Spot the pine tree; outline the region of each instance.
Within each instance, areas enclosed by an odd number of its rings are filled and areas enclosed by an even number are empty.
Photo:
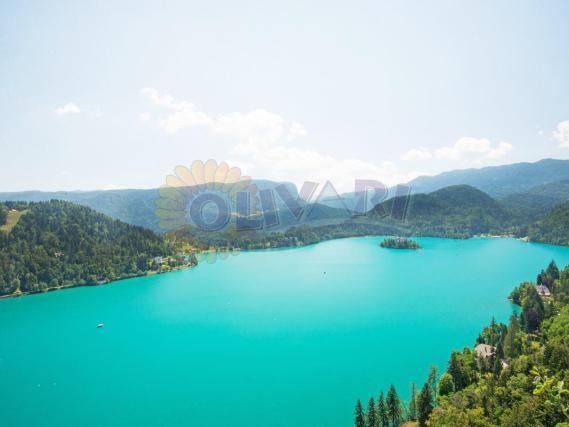
[[[366,427],[365,422],[365,418],[361,402],[358,398],[356,404],[354,416],[354,426],[357,427]]]
[[[520,353],[521,349],[521,344],[519,341],[520,323],[516,315],[512,314],[510,317],[508,328],[504,340],[504,346],[503,344],[504,355],[509,358],[517,357]]]
[[[546,272],[548,277],[551,281],[552,282],[555,280],[559,279],[560,275],[559,269],[558,268],[554,260],[552,260],[548,266]]]
[[[453,378],[449,373],[444,373],[441,377],[438,386],[438,392],[439,396],[444,396],[449,394],[455,391],[455,388]]]
[[[524,329],[528,332],[533,332],[537,330],[545,315],[545,310],[543,302],[535,287],[532,286],[527,289],[527,293],[522,303],[522,312],[524,320]]]
[[[401,404],[399,399],[395,388],[393,384],[392,384],[389,389],[386,399],[386,404],[388,417],[391,422],[393,426],[398,426],[400,423],[402,414],[401,411]]]
[[[460,390],[466,386],[466,382],[464,378],[463,371],[460,361],[460,354],[457,352],[452,352],[450,360],[448,365],[447,372],[452,376],[453,382],[455,386],[455,390]]]
[[[383,390],[381,391],[378,398],[376,416],[376,427],[389,427],[389,420],[386,407]]]
[[[366,417],[366,426],[369,427],[376,427],[376,423],[377,421],[376,416],[376,412],[375,403],[373,397],[371,397],[368,403],[368,407]]]
[[[408,407],[408,418],[413,421],[417,419],[416,402],[416,386],[414,382],[411,385],[411,395]]]
[[[433,406],[437,405],[436,404],[437,388],[437,370],[436,366],[432,365],[430,369],[427,381],[431,389],[431,393],[433,400]]]
[[[424,427],[433,409],[433,397],[431,392],[431,388],[430,383],[426,382],[423,387],[417,398],[417,414],[420,427]]]

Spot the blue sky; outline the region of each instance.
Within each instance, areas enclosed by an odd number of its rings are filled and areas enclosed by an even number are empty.
[[[0,74],[3,90],[0,99],[0,191],[158,187],[175,166],[212,158],[241,167],[248,176],[297,182],[331,180],[340,190],[349,190],[354,178],[377,179],[389,184],[450,169],[569,157],[569,3],[562,1],[394,2],[270,1],[149,2],[57,2],[4,1],[0,5]]]

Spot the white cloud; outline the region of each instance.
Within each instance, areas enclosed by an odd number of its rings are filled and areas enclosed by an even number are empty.
[[[238,145],[232,153],[235,160],[245,168],[249,174],[276,180],[291,180],[300,185],[305,181],[311,181],[323,184],[329,180],[339,192],[354,191],[355,179],[372,179],[377,180],[388,186],[409,181],[423,173],[417,172],[404,173],[393,163],[388,161],[375,163],[352,157],[346,158],[339,158],[312,150],[278,144],[266,147],[262,147],[252,144],[244,143]]]
[[[453,145],[440,147],[433,150],[423,147],[410,150],[403,154],[402,159],[410,161],[413,160],[427,160],[432,158],[450,161],[454,162],[461,166],[480,166],[501,158],[510,152],[513,148],[512,144],[505,142],[500,142],[493,144],[490,140],[483,138],[461,137]]]
[[[329,179],[338,191],[354,191],[354,179],[374,179],[389,185],[406,182],[422,173],[417,172],[403,173],[391,162],[376,163],[352,157],[348,158],[338,158],[312,150],[296,147],[291,145],[296,139],[307,137],[307,131],[300,123],[288,121],[278,114],[262,109],[257,109],[247,112],[234,112],[215,117],[197,110],[191,102],[177,100],[169,95],[162,95],[157,89],[145,88],[140,91],[143,96],[162,109],[167,110],[166,115],[158,121],[162,129],[170,133],[197,126],[203,126],[213,134],[235,139],[236,143],[230,151],[232,159],[226,159],[233,165],[237,165],[243,168],[246,174],[267,179],[292,181],[299,185],[306,181],[314,181],[323,184]]]
[[[292,140],[298,137],[304,137],[308,134],[306,130],[303,126],[296,122],[290,126],[288,138]]]
[[[170,95],[161,95],[156,89],[150,88],[142,88],[140,93],[157,106],[172,111],[166,116],[159,120],[159,126],[168,133],[175,133],[183,129],[190,128],[197,126],[209,126],[213,125],[213,119],[203,112],[196,111],[194,104],[187,101],[177,101]]]
[[[435,157],[447,160],[464,162],[474,164],[481,164],[501,158],[511,151],[513,147],[511,143],[501,142],[494,145],[488,139],[484,138],[479,139],[468,137],[462,137],[453,146],[447,147],[441,147],[435,151]]]
[[[401,157],[401,159],[406,161],[425,160],[432,159],[433,155],[429,149],[425,147],[419,147],[406,151]]]
[[[161,107],[176,110],[194,109],[194,105],[192,103],[185,101],[175,101],[171,95],[167,94],[160,94],[158,90],[153,88],[142,88],[140,91],[141,95],[145,97],[151,101],[155,104]]]
[[[213,128],[213,131],[220,134],[233,136],[242,141],[246,141],[251,144],[259,144],[264,145],[273,144],[283,138],[287,131],[286,126],[285,119],[279,115],[262,109],[259,109],[244,113],[235,112],[223,115],[217,120]]]
[[[144,122],[145,122],[149,121],[151,117],[150,113],[146,112],[145,112],[138,114],[139,121]]]
[[[215,118],[206,113],[197,110],[193,103],[183,100],[177,100],[169,94],[161,94],[157,89],[149,88],[142,88],[140,94],[157,106],[169,112],[159,120],[160,127],[168,133],[175,133],[181,130],[199,126],[208,127],[212,132],[222,135],[226,135],[256,143],[272,143],[285,137],[289,139],[304,136],[308,133],[298,122],[288,126],[280,115],[259,109],[248,112],[233,112]],[[138,117],[142,121],[147,121],[150,117],[150,113],[143,113]]]
[[[569,147],[569,120],[565,121],[563,121],[559,123],[557,127],[557,131],[553,133],[554,138],[558,140],[559,142],[559,146],[562,147]]]
[[[212,119],[203,113],[194,111],[190,109],[183,109],[173,113],[159,122],[160,126],[168,133],[175,133],[183,129],[190,128],[197,126],[209,126],[213,123]]]
[[[54,110],[56,114],[61,115],[73,114],[77,114],[81,112],[80,108],[74,103],[73,102],[69,102],[62,106],[57,108]]]

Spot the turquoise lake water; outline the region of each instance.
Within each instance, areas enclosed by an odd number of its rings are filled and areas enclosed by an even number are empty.
[[[211,265],[202,263],[194,269],[124,281],[97,287],[81,288],[0,301],[0,426],[82,426],[309,427],[320,426],[339,427],[351,425],[355,399],[366,399],[394,383],[402,397],[408,397],[411,381],[423,384],[431,363],[444,370],[450,351],[473,344],[481,328],[493,317],[505,322],[513,308],[506,298],[513,287],[523,280],[534,280],[538,271],[554,258],[560,267],[569,263],[569,248],[525,243],[511,239],[473,239],[464,241],[429,238],[417,238],[424,249],[417,252],[379,248],[380,237],[336,240],[298,249],[242,253]],[[97,322],[104,322],[104,329],[96,329]]]

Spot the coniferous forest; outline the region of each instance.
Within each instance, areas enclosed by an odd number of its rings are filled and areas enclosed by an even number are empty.
[[[169,267],[176,267],[192,261],[176,256],[172,247],[161,237],[151,231],[114,220],[89,208],[61,201],[35,203],[10,203],[0,204],[0,225],[4,225],[11,214],[20,218],[11,229],[0,231],[0,295],[40,291],[64,286],[81,285],[92,285],[122,278],[132,277],[163,268],[161,258],[168,257]]]

